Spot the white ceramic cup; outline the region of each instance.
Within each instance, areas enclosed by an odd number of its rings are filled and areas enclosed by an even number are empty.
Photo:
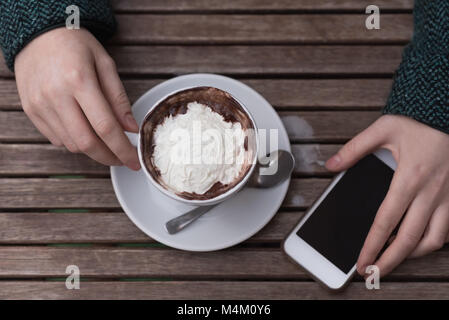
[[[259,140],[257,136],[257,126],[252,116],[244,105],[234,96],[224,90],[213,87],[210,87],[225,92],[236,101],[249,119],[256,135],[254,140],[253,157],[250,167],[245,176],[234,186],[225,192],[213,198],[201,200],[197,199],[186,199],[167,189],[154,179],[148,170],[143,157],[142,144],[143,126],[146,121],[161,104],[165,100],[170,97],[175,95],[180,92],[206,86],[193,86],[191,87],[186,87],[168,94],[159,100],[153,105],[149,109],[140,125],[138,134],[127,132],[126,133],[132,144],[137,147],[139,160],[142,168],[149,182],[154,186],[162,193],[167,196],[182,203],[194,206],[205,206],[217,204],[231,197],[244,187],[253,173],[256,167],[259,148]]]

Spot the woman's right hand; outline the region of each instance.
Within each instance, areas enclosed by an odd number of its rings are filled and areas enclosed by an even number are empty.
[[[115,63],[102,46],[90,32],[85,29],[73,30],[59,28],[47,32],[34,39],[15,57],[15,72],[18,90],[24,111],[40,132],[49,139],[51,143],[57,146],[65,146],[70,152],[81,152],[104,165],[124,165],[136,171],[140,168],[136,149],[129,141],[123,131],[138,132],[138,126],[132,115],[130,104],[115,67]]]

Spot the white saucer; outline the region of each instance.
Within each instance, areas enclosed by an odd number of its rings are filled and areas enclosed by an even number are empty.
[[[220,204],[184,230],[174,235],[169,235],[165,229],[165,222],[193,208],[180,203],[165,196],[147,181],[143,171],[135,172],[125,167],[111,167],[111,178],[116,195],[122,207],[131,220],[146,234],[156,240],[168,246],[183,250],[196,251],[210,251],[223,249],[237,244],[251,237],[266,225],[277,212],[288,190],[290,179],[273,188],[263,189],[245,188],[230,199]],[[269,103],[258,93],[243,83],[227,77],[211,74],[193,74],[173,78],[154,87],[137,100],[133,106],[133,113],[139,125],[149,108],[160,99],[168,94],[188,86],[211,86],[229,92],[245,105],[253,117],[259,129],[278,129],[279,137],[278,148],[287,150],[291,150],[287,133],[278,115]]]

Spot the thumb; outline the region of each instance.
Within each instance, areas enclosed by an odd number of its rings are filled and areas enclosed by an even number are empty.
[[[339,151],[326,162],[326,168],[331,171],[343,171],[353,166],[354,164],[365,156],[379,148],[383,145],[386,137],[385,130],[380,130],[375,123],[374,123],[345,144]]]

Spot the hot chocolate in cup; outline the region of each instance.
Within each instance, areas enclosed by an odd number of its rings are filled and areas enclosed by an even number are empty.
[[[257,127],[251,115],[242,103],[229,93],[214,87],[201,86],[182,89],[166,96],[153,105],[146,115],[140,127],[137,145],[139,158],[143,170],[149,181],[161,192],[171,198],[187,204],[200,206],[216,204],[227,199],[239,191],[248,181],[256,166],[258,150]]]

